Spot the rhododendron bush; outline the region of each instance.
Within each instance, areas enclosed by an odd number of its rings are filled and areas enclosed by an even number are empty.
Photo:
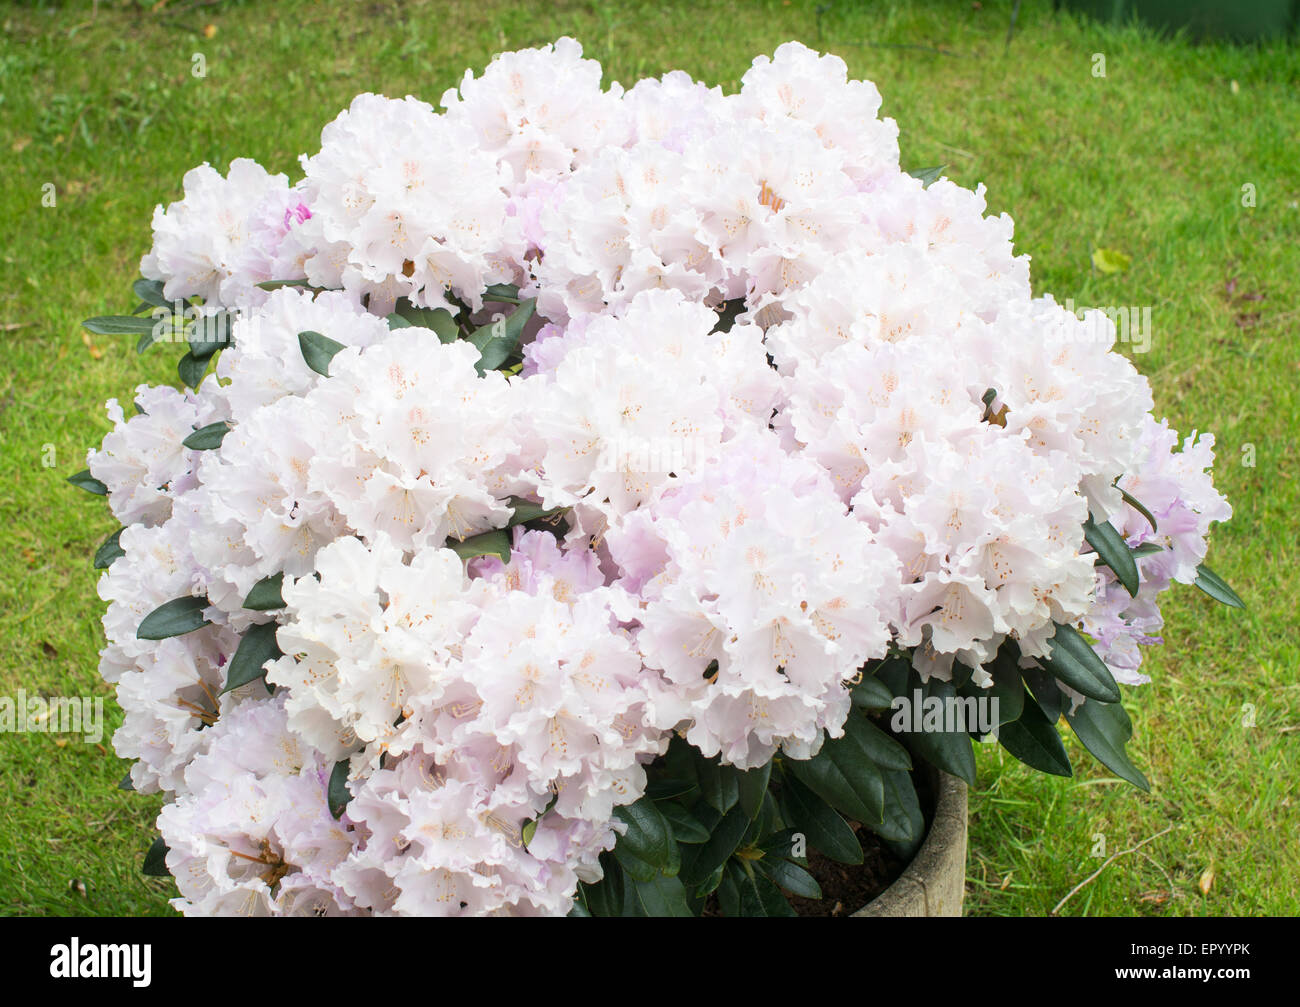
[[[783,893],[817,896],[805,847],[850,864],[863,858],[854,822],[906,857],[924,836],[922,764],[974,779],[973,735],[1046,772],[1070,775],[1059,720],[1117,776],[1147,786],[1123,749],[1131,730],[1116,683],[1142,684],[1142,648],[1160,641],[1159,595],[1176,580],[1240,602],[1204,565],[1208,527],[1231,513],[1211,482],[1212,436],[1180,436],[1153,417],[1149,382],[1117,351],[1112,322],[1031,294],[1028,259],[1013,252],[1011,219],[986,216],[983,191],[900,170],[897,131],[872,84],[848,79],[843,61],[791,43],[756,61],[730,96],[677,72],[623,89],[568,40],[501,56],[432,105],[363,93],[327,127],[296,182],[239,158],[225,175],[205,164],[185,175],[183,199],[156,211],[135,315],[90,319],[94,332],[139,333],[141,349],[180,343],[182,388],[140,386],[75,482],[105,496],[121,528],[98,551],[106,637],[100,668],[125,713],[114,743],[136,791],[167,795],[147,867],[174,876],[185,914],[596,914],[791,913]],[[898,699],[997,699],[994,723],[895,721]]]

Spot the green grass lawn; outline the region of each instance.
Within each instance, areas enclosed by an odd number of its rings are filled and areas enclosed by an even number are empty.
[[[1237,513],[1214,537],[1209,561],[1250,604],[1244,615],[1183,586],[1166,596],[1166,644],[1146,657],[1153,683],[1126,696],[1136,727],[1130,753],[1153,782],[1150,796],[1117,781],[1075,745],[1075,779],[1044,777],[984,749],[972,804],[967,911],[972,915],[1044,914],[1112,855],[1173,828],[1115,861],[1064,905],[1063,915],[1293,914],[1300,911],[1300,806],[1296,794],[1300,716],[1297,543],[1300,352],[1300,54],[1295,49],[1198,47],[1055,16],[1045,1],[1025,4],[1009,47],[1010,2],[827,3],[808,1],[503,4],[495,1],[166,4],[157,12],[103,0],[92,17],[91,4],[9,6],[0,17],[0,143],[4,240],[0,280],[0,693],[112,696],[95,672],[102,635],[91,553],[115,525],[102,502],[65,484],[108,427],[101,404],[143,382],[176,382],[173,354],[135,355],[128,341],[82,335],[81,318],[127,311],[154,204],[178,198],[183,171],[206,160],[223,170],[238,155],[295,175],[297,153],[317,149],[320,128],[360,90],[437,99],[469,67],[481,70],[494,52],[573,35],[621,82],[678,68],[732,91],[753,56],[792,38],[842,55],[854,76],[875,80],[901,130],[905,167],[947,164],[947,174],[965,186],[985,181],[991,208],[1016,218],[1019,249],[1032,255],[1035,288],[1089,306],[1152,306],[1154,330],[1149,352],[1134,358],[1153,383],[1157,410],[1182,432],[1213,430],[1220,440],[1216,479]],[[115,789],[126,768],[108,741],[120,715],[108,699],[108,732],[99,744],[45,734],[0,734],[0,914],[166,914],[170,883],[138,874],[159,802]],[[1097,246],[1131,255],[1128,271],[1103,275],[1090,265]],[[207,77],[191,76],[193,54],[204,54]],[[1255,206],[1243,206],[1243,185],[1253,186]],[[58,203],[41,205],[50,182]]]

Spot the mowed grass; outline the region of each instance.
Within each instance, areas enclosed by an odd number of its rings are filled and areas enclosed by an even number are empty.
[[[1299,57],[1290,49],[1202,47],[1072,20],[1026,4],[1008,47],[1009,1],[879,4],[786,2],[515,5],[486,0],[439,3],[172,3],[153,14],[116,3],[8,7],[0,40],[0,145],[5,243],[0,253],[0,502],[6,545],[0,552],[0,695],[105,696],[108,724],[99,744],[48,734],[0,734],[0,913],[167,914],[171,883],[138,874],[159,802],[115,789],[126,768],[108,741],[120,717],[95,668],[102,635],[91,553],[114,526],[102,502],[65,484],[108,427],[101,404],[112,395],[128,402],[136,383],[176,381],[172,353],[135,356],[128,341],[82,334],[81,318],[126,310],[154,204],[178,198],[182,173],[205,159],[223,170],[238,155],[294,175],[297,153],[317,149],[320,127],[362,90],[436,101],[469,66],[479,71],[495,52],[574,34],[619,82],[678,68],[732,91],[752,58],[791,38],[842,55],[854,76],[875,80],[901,130],[905,167],[946,166],[961,184],[987,183],[990,208],[1016,218],[1019,249],[1032,255],[1035,287],[1080,305],[1153,307],[1150,351],[1134,358],[1153,383],[1158,412],[1181,431],[1214,430],[1220,450],[1215,476],[1237,513],[1214,537],[1209,562],[1249,601],[1249,612],[1230,611],[1185,586],[1166,596],[1166,644],[1146,656],[1153,683],[1126,696],[1137,729],[1130,749],[1153,783],[1150,796],[1118,782],[1075,745],[1075,778],[1047,778],[984,749],[972,808],[967,911],[972,915],[1045,914],[1110,856],[1173,828],[1112,862],[1063,906],[1062,914],[1171,915],[1284,914],[1300,911],[1296,744],[1300,744],[1296,548],[1300,288]],[[1089,260],[1097,246],[1133,257],[1126,273],[1099,274]],[[206,60],[206,77],[192,76],[194,53]],[[53,184],[57,205],[41,206],[45,185]]]

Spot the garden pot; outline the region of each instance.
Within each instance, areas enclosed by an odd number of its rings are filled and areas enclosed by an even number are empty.
[[[967,839],[967,787],[963,781],[945,773],[939,773],[936,783],[937,797],[932,821],[924,842],[901,876],[876,898],[852,915],[858,917],[961,917],[964,891]]]

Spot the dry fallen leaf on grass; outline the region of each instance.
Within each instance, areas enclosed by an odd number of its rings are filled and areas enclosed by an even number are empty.
[[[1204,871],[1200,877],[1198,887],[1202,895],[1208,896],[1215,878],[1215,872],[1212,866]]]

